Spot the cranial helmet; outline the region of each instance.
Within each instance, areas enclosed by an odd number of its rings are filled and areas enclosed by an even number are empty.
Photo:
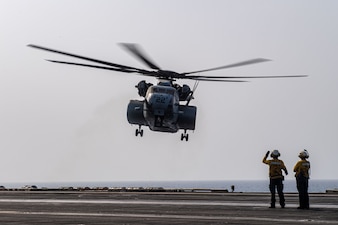
[[[275,157],[279,157],[280,155],[279,151],[277,150],[273,150],[270,156],[273,158]]]
[[[299,153],[299,158],[309,158],[309,154],[305,148],[304,150]]]

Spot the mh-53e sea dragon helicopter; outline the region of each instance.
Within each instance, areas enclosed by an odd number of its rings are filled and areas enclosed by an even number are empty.
[[[141,49],[137,44],[123,43],[120,45],[123,47],[151,69],[142,69],[109,62],[87,57],[48,48],[31,44],[27,46],[39,49],[96,63],[99,65],[69,62],[63,61],[47,60],[51,62],[80,66],[121,72],[126,73],[135,73],[146,76],[154,77],[158,79],[158,83],[155,85],[142,80],[135,86],[138,90],[138,94],[145,99],[141,100],[130,100],[127,109],[127,119],[130,124],[139,125],[135,132],[136,136],[143,136],[143,131],[142,126],[148,126],[152,131],[176,133],[179,129],[184,131],[181,135],[181,139],[188,141],[189,135],[186,130],[195,130],[196,114],[197,110],[196,106],[189,105],[199,81],[230,82],[246,82],[242,80],[234,80],[232,79],[253,78],[272,78],[295,77],[303,77],[307,75],[275,76],[216,76],[194,75],[199,73],[224,69],[269,61],[268,59],[261,58],[257,58],[223,66],[200,70],[180,73],[167,70],[163,70],[152,61]],[[174,83],[178,79],[187,79],[196,81],[192,90],[187,84],[181,85]]]

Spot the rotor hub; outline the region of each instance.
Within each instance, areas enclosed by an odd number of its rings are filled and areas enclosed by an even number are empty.
[[[183,77],[178,73],[173,71],[167,70],[160,70],[157,72],[159,77],[162,78],[171,79]]]

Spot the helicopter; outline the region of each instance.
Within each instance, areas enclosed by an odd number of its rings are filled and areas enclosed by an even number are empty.
[[[99,65],[53,60],[46,60],[50,62],[79,66],[120,72],[125,73],[134,73],[145,76],[158,78],[157,84],[148,83],[144,80],[140,81],[136,86],[139,95],[144,100],[130,100],[127,109],[127,119],[130,124],[139,126],[135,131],[135,135],[142,137],[144,132],[141,126],[147,126],[151,131],[174,133],[183,130],[181,134],[181,141],[189,139],[189,135],[188,130],[195,130],[197,107],[188,104],[194,97],[194,93],[200,81],[227,82],[247,82],[240,79],[263,78],[279,78],[304,77],[308,75],[265,76],[217,76],[195,75],[205,72],[213,71],[259,63],[266,62],[271,60],[263,58],[256,58],[226,65],[212,68],[180,73],[169,70],[163,70],[146,55],[139,45],[131,43],[121,43],[119,45],[151,69],[143,69],[119,64],[82,56],[36,45],[30,44],[27,46],[37,49],[72,57],[98,64]],[[186,84],[180,85],[174,82],[179,79],[194,80],[195,83],[192,89]]]

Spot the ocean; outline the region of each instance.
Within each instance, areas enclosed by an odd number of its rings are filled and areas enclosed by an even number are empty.
[[[206,181],[134,181],[123,181],[101,182],[69,182],[47,183],[40,182],[32,183],[6,183],[0,184],[8,188],[18,188],[22,187],[26,185],[35,185],[39,188],[43,187],[52,188],[71,187],[75,188],[80,187],[87,187],[91,188],[100,187],[106,187],[110,188],[114,187],[119,188],[125,187],[126,188],[137,188],[141,187],[146,188],[159,188],[159,187],[167,189],[226,189],[230,191],[233,184],[235,188],[235,192],[270,192],[268,187],[269,183],[268,179],[266,180],[240,180]],[[309,193],[324,193],[328,190],[338,189],[338,180],[313,180],[309,179]],[[294,193],[297,192],[296,184],[296,180],[284,180],[284,192]]]

